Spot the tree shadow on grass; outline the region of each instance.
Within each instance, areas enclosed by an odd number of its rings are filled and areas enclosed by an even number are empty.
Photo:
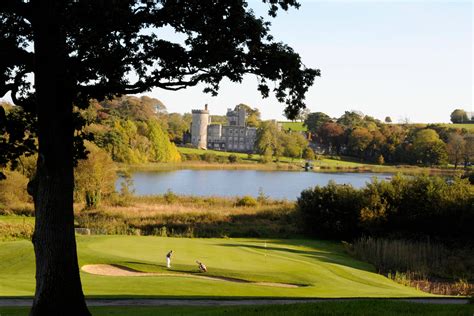
[[[282,254],[287,253],[300,255],[304,257],[328,263],[336,264],[356,269],[371,272],[375,272],[374,267],[370,264],[355,259],[343,252],[343,248],[338,249],[333,245],[326,247],[322,245],[321,249],[314,248],[314,246],[304,245],[305,247],[312,248],[311,250],[301,250],[288,247],[291,246],[299,246],[296,244],[291,244],[284,240],[279,240],[263,241],[259,240],[258,243],[263,243],[270,244],[270,246],[258,245],[246,243],[224,243],[218,244],[218,246],[227,247],[248,248],[260,251],[274,251]],[[283,245],[281,247],[271,246],[273,244]]]

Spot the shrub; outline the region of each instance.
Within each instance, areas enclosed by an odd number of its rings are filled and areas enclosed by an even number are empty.
[[[6,178],[5,180],[0,180],[0,205],[3,205],[7,209],[11,209],[26,203],[31,202],[31,198],[27,192],[27,186],[28,180],[25,176],[18,172],[14,171],[4,171]]]
[[[243,196],[243,197],[238,199],[236,205],[239,206],[250,207],[255,206],[257,205],[257,201],[251,196]]]
[[[450,180],[439,177],[420,176],[409,178],[395,175],[390,182],[374,180],[364,188],[358,190],[346,185],[338,185],[331,183],[324,187],[318,187],[303,191],[298,199],[298,206],[305,220],[305,229],[308,234],[320,237],[341,239],[354,237],[364,234],[380,236],[401,236],[416,238],[423,236],[428,236],[441,239],[453,239],[466,243],[473,241],[472,226],[474,219],[474,191],[468,180],[457,177]]]
[[[303,158],[307,160],[315,160],[316,158],[316,156],[314,152],[310,147],[306,147],[303,152]]]
[[[228,161],[231,163],[235,163],[239,161],[239,157],[237,155],[233,154],[232,154],[228,156]]]
[[[216,161],[219,163],[224,163],[228,162],[228,158],[225,156],[216,156]]]
[[[171,204],[177,201],[179,197],[170,189],[168,189],[166,193],[163,196],[166,202],[166,203]]]
[[[34,224],[32,223],[11,224],[11,223],[0,223],[0,240],[28,239],[31,240],[33,234],[34,228]]]
[[[213,153],[205,153],[201,155],[201,160],[211,163],[216,161],[217,155]]]
[[[190,161],[197,161],[201,160],[201,159],[200,155],[192,153],[188,153],[190,154],[184,154],[185,160]]]
[[[102,196],[107,196],[115,191],[116,171],[115,165],[106,151],[98,147],[92,143],[86,141],[85,146],[89,153],[87,159],[80,160],[74,171],[75,183],[74,187],[75,193],[75,199],[80,201],[85,200],[87,208],[94,208],[98,206]]]
[[[303,191],[297,201],[297,204],[303,218],[306,232],[311,235],[324,238],[339,239],[352,238],[358,234],[358,229],[357,225],[360,207],[362,204],[362,197],[360,191],[349,185],[338,185],[331,181],[327,186],[323,187],[317,186],[312,189],[308,189]]]
[[[258,193],[257,202],[261,204],[265,204],[269,202],[269,196],[265,195],[265,194],[262,187],[260,187],[258,191]]]
[[[377,158],[377,162],[380,166],[381,165],[385,164],[385,160],[383,155],[379,155],[378,160]]]

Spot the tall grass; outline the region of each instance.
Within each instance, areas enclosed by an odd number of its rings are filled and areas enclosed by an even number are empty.
[[[398,282],[406,285],[418,287],[423,290],[438,294],[451,294],[474,295],[474,252],[472,248],[455,248],[446,246],[439,243],[434,243],[429,240],[420,241],[400,240],[394,240],[381,238],[363,237],[347,245],[348,252],[359,259],[373,264],[379,273],[384,274]]]
[[[82,211],[75,216],[78,226],[90,229],[93,234],[113,234],[169,236],[178,237],[266,237],[281,238],[295,236],[298,232],[297,220],[294,213],[284,209],[273,209],[275,210],[252,213],[242,213],[230,214],[226,212],[222,214],[215,212],[181,212],[145,214],[138,212],[133,213],[112,211]]]
[[[179,196],[170,191],[162,195],[144,196],[132,196],[126,201],[104,203],[99,210],[82,210],[77,205],[76,218],[77,226],[91,229],[92,233],[103,234],[155,235],[162,236],[189,237],[288,237],[297,235],[299,231],[298,216],[294,210],[294,202],[264,198],[250,201],[245,197],[226,198],[220,197]]]
[[[31,240],[33,234],[34,228],[34,224],[29,222],[20,223],[16,223],[0,222],[0,241],[12,240],[19,239],[27,239]]]

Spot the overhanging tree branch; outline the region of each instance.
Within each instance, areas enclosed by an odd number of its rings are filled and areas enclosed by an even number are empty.
[[[3,0],[1,1],[0,2],[0,12],[8,13],[12,13],[13,14],[18,15],[26,19],[30,20],[31,18],[32,11],[31,6],[29,2],[25,2],[21,0]]]

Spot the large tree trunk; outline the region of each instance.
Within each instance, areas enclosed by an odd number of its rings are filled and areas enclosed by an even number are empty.
[[[90,315],[85,303],[80,280],[74,230],[73,197],[73,130],[71,93],[66,64],[65,37],[60,27],[59,8],[61,0],[33,0],[33,20],[35,57],[35,84],[38,108],[38,129],[39,150],[36,179],[34,180],[33,191],[36,219],[33,239],[36,261],[36,292],[30,315]]]

